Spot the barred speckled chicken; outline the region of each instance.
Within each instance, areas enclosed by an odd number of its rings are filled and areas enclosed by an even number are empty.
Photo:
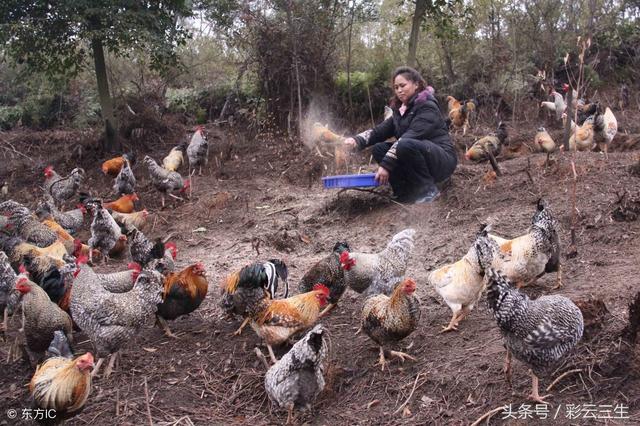
[[[165,205],[165,194],[175,198],[180,198],[174,195],[174,192],[183,193],[189,188],[190,184],[189,179],[184,180],[180,174],[174,171],[169,171],[158,165],[154,159],[148,156],[144,156],[143,162],[148,168],[150,178],[153,185],[157,190],[161,192],[161,203],[163,208]]]
[[[393,236],[392,240],[388,243],[385,249],[378,253],[368,254],[370,253],[343,252],[341,261],[345,270],[345,284],[358,293],[363,293],[365,297],[370,295],[383,294],[390,295],[396,285],[405,274],[409,258],[414,246],[413,240],[415,233],[415,229],[406,229]]]
[[[52,166],[47,166],[44,171],[45,178],[44,187],[46,193],[53,197],[53,198],[57,203],[61,204],[75,196],[83,180],[85,173],[83,169],[79,168],[74,168],[69,175],[65,176],[64,177],[55,172]]]
[[[76,209],[70,210],[63,212],[58,209],[55,205],[52,197],[46,196],[44,202],[39,205],[36,213],[40,220],[51,218],[69,233],[75,235],[80,229],[82,227],[87,210],[83,205],[79,205]]]
[[[26,277],[22,276],[18,278],[16,285],[16,290],[21,293],[21,298],[25,320],[24,332],[30,357],[33,356],[35,361],[42,358],[54,337],[54,333],[57,329],[63,331],[69,341],[72,341],[72,323],[69,315],[52,302],[46,292],[35,283],[31,282]]]
[[[16,235],[28,242],[40,247],[46,247],[51,245],[58,239],[57,234],[45,225],[38,221],[37,219],[28,208],[22,206],[14,209],[9,218],[9,222],[10,230]]]
[[[162,301],[162,275],[156,271],[144,270],[140,273],[133,288],[129,291],[124,293],[112,293],[103,288],[102,284],[91,268],[86,265],[80,265],[80,272],[74,282],[70,303],[71,316],[80,329],[84,331],[93,343],[98,357],[103,357],[112,354],[105,376],[110,374],[116,359],[115,355],[121,348],[141,328],[154,319],[158,304]],[[100,358],[96,367],[96,372],[104,359]]]
[[[332,253],[320,260],[309,269],[302,278],[298,285],[298,289],[300,293],[311,291],[315,284],[320,283],[326,286],[330,291],[328,300],[329,304],[321,315],[323,315],[336,306],[336,305],[346,289],[345,277],[345,273],[341,259],[342,252],[349,251],[349,245],[345,242],[338,242],[334,245]]]
[[[17,279],[17,275],[11,266],[8,257],[4,251],[0,251],[0,315],[2,315],[2,322],[0,325],[0,330],[7,330],[8,315],[12,313],[18,302],[19,294],[15,289],[15,284]]]
[[[108,253],[115,247],[116,243],[120,240],[122,235],[120,227],[106,209],[102,205],[101,201],[96,199],[90,199],[84,203],[93,212],[93,220],[91,226],[91,236],[88,242],[90,248],[89,255],[89,260],[92,261],[93,249],[99,249],[104,259],[108,258]]]
[[[133,226],[128,226],[125,231],[129,240],[129,248],[132,260],[141,265],[144,269],[153,259],[160,259],[164,256],[165,250],[164,243],[159,239],[153,242],[148,239],[145,234]]]
[[[253,263],[229,275],[221,284],[221,298],[220,305],[227,315],[237,315],[243,317],[244,321],[234,334],[239,335],[252,316],[257,314],[259,302],[266,298],[275,298],[278,289],[279,279],[283,281],[285,285],[284,298],[288,297],[288,269],[285,263],[279,259],[272,259]]]
[[[196,168],[198,168],[198,174],[202,176],[202,166],[208,164],[209,145],[204,130],[205,130],[203,126],[198,126],[195,131],[186,150],[189,161],[189,168],[195,172]]]
[[[135,193],[136,179],[131,168],[129,161],[125,159],[122,167],[115,179],[113,188],[115,193],[118,195],[127,195]]]
[[[538,200],[537,207],[532,219],[532,225],[528,233],[511,240],[504,239],[495,235],[489,234],[489,237],[498,243],[499,249],[491,263],[494,268],[503,272],[510,280],[515,282],[520,287],[530,284],[546,273],[557,272],[557,281],[556,288],[562,286],[560,256],[560,246],[558,234],[556,230],[557,223],[553,217],[549,207],[545,206],[542,200]]]
[[[544,399],[538,392],[538,376],[551,372],[558,362],[568,355],[574,348],[582,337],[584,326],[581,310],[569,299],[559,295],[546,295],[533,300],[512,286],[506,276],[492,268],[487,268],[487,303],[496,320],[501,332],[507,352],[506,372],[510,381],[510,364],[511,354],[532,369],[532,392],[529,396],[531,400],[542,403]]]
[[[293,410],[307,410],[311,408],[311,404],[318,395],[324,389],[325,383],[324,374],[325,370],[324,361],[327,354],[326,331],[319,323],[293,346],[288,353],[281,358],[277,363],[270,367],[265,376],[265,390],[272,401],[288,411],[287,425],[293,420]]]

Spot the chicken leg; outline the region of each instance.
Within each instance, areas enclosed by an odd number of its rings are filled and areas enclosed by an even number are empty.
[[[405,353],[397,351],[389,351],[390,355],[398,358],[404,363],[405,359],[409,359],[413,361],[417,361],[415,360],[417,359]],[[383,347],[380,347],[380,351],[379,360],[377,364],[375,365],[379,365],[381,366],[381,370],[384,371],[385,364],[387,363],[384,353],[384,351]]]
[[[109,363],[106,368],[104,374],[104,378],[108,378],[113,371],[116,363],[116,361],[119,357],[120,352],[118,351],[114,353],[112,353],[110,358]]]
[[[97,363],[95,365],[91,374],[91,377],[94,378],[98,373],[101,366],[104,361],[104,358],[99,358]]]
[[[250,318],[248,317],[244,319],[244,320],[237,330],[231,335],[236,336],[240,336],[243,330],[249,322],[250,320]]]
[[[287,407],[288,413],[286,425],[292,425],[293,423],[294,418],[293,414],[294,406],[291,402]]]
[[[541,404],[545,404],[547,403],[543,400],[546,398],[552,395],[550,394],[549,394],[542,396],[539,395],[539,381],[538,377],[534,374],[532,370],[528,370],[531,375],[532,379],[532,392],[528,397],[530,400]]]
[[[512,380],[512,370],[511,366],[512,358],[511,351],[507,350],[503,368],[503,372],[505,375],[506,379],[510,386],[511,386]]]
[[[156,316],[156,322],[160,328],[164,331],[165,335],[168,337],[177,339],[179,337],[174,334],[171,331],[167,323],[164,319],[159,316]]]
[[[278,360],[277,359],[270,344],[267,343],[267,347],[271,360],[274,364],[277,363]]]
[[[562,268],[560,263],[558,266],[557,277],[556,286],[552,288],[555,289],[553,290],[561,288],[563,286],[562,279]]]
[[[470,313],[470,309],[466,306],[463,306],[461,310],[454,312],[450,322],[448,326],[444,327],[439,334],[449,331],[457,331],[458,324]]]
[[[319,315],[319,319],[324,317],[326,315],[338,305],[330,302],[323,310]]]

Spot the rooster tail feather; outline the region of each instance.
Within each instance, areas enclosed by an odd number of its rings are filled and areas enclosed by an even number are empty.
[[[233,293],[236,291],[240,278],[240,273],[238,272],[234,272],[226,278],[223,282],[221,286],[221,293]]]
[[[69,341],[63,331],[57,329],[54,333],[54,337],[49,346],[47,352],[49,356],[55,356],[62,357],[70,359],[73,355],[73,351],[70,345]]]

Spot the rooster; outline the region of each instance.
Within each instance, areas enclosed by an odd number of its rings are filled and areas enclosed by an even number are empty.
[[[317,284],[312,291],[287,298],[274,300],[269,298],[261,299],[250,324],[254,330],[266,343],[272,363],[278,362],[271,346],[282,344],[295,334],[308,328],[314,324],[319,317],[320,309],[326,305],[329,289],[321,284]]]
[[[324,361],[327,355],[326,330],[320,325],[316,325],[283,356],[279,361],[269,368],[265,376],[265,387],[267,394],[272,401],[288,411],[287,424],[291,424],[293,420],[293,409],[309,409],[312,402],[324,388],[325,384],[324,374],[325,370]]]
[[[495,157],[499,155],[506,140],[508,135],[505,123],[500,122],[495,133],[493,133],[478,140],[469,148],[465,154],[465,159],[477,162],[489,159],[489,152]]]
[[[93,343],[96,349],[96,354],[100,357],[93,374],[97,374],[105,356],[111,354],[109,364],[104,373],[106,378],[111,374],[120,348],[141,328],[154,317],[157,310],[157,306],[162,300],[162,276],[154,271],[145,270],[140,273],[133,288],[129,291],[124,293],[112,293],[106,290],[94,272],[87,265],[80,265],[80,272],[75,279],[70,301],[70,311],[75,323],[84,331]]]
[[[119,226],[103,205],[99,199],[91,199],[85,202],[86,206],[93,212],[93,220],[91,226],[91,237],[88,242],[89,248],[89,261],[92,262],[93,256],[93,249],[99,249],[106,263],[108,254],[116,245],[123,235],[122,234]]]
[[[544,296],[533,300],[512,286],[509,280],[502,274],[489,267],[487,271],[488,280],[487,287],[487,303],[500,329],[507,352],[505,364],[505,372],[510,383],[512,355],[530,367],[530,372],[532,379],[532,391],[528,398],[543,405],[546,396],[539,396],[538,376],[551,371],[577,344],[582,336],[584,328],[583,316],[579,308],[570,299],[558,295]]]
[[[202,166],[208,163],[209,146],[205,132],[204,126],[198,126],[195,131],[186,150],[189,161],[189,167],[195,173],[196,166],[199,170],[197,175],[202,176]],[[188,174],[191,176],[191,172]]]
[[[177,273],[169,273],[164,280],[163,300],[158,306],[158,310],[156,316],[159,324],[167,336],[176,338],[167,325],[166,320],[173,320],[181,316],[186,315],[196,310],[200,305],[206,296],[208,289],[208,284],[206,276],[206,271],[202,263],[196,263]]]
[[[475,110],[476,106],[475,101],[471,100],[466,102],[461,102],[452,96],[448,96],[446,99],[448,104],[448,115],[452,126],[456,129],[463,128],[463,137],[466,133],[466,130],[469,125],[468,116],[471,111]]]
[[[145,156],[143,160],[144,164],[147,166],[152,183],[157,190],[161,192],[161,199],[163,209],[165,204],[165,195],[181,200],[181,198],[173,194],[173,192],[185,193],[189,188],[190,184],[190,179],[184,180],[179,173],[173,171],[169,171],[161,167],[149,156]]]
[[[414,295],[417,283],[409,278],[404,280],[396,286],[390,297],[384,294],[380,294],[370,297],[365,301],[362,312],[362,330],[380,346],[379,364],[383,370],[386,363],[383,345],[403,339],[415,330],[420,319],[420,302]],[[399,358],[404,362],[405,358],[416,360],[412,356],[396,351],[390,351],[391,355]]]
[[[21,295],[24,316],[25,316],[24,330],[29,357],[34,356],[37,361],[42,358],[54,337],[54,332],[57,330],[63,331],[69,341],[71,341],[72,325],[71,319],[69,315],[52,302],[46,292],[36,284],[30,281],[26,277],[22,276],[17,279],[15,288]]]
[[[545,166],[549,164],[550,160],[550,154],[556,151],[556,145],[551,137],[544,127],[540,127],[537,131],[534,141],[535,144],[541,151],[546,153],[547,155],[545,163]]]
[[[480,250],[476,247],[481,237],[486,237],[489,228],[483,226],[476,241],[464,256],[457,262],[443,266],[431,272],[428,276],[428,281],[435,289],[452,311],[452,317],[448,325],[442,328],[441,333],[458,329],[459,324],[474,308],[481,296],[484,286],[484,269],[479,266],[479,255],[487,256],[485,263],[490,262],[492,253],[496,251]],[[485,238],[480,241],[497,247],[497,243],[490,239]]]
[[[75,196],[78,189],[84,177],[85,171],[80,168],[74,168],[68,176],[64,177],[61,176],[55,172],[52,166],[47,166],[44,171],[45,179],[44,186],[45,192],[53,198],[55,202],[62,204],[67,200]]]
[[[225,312],[229,315],[237,315],[243,317],[244,321],[233,335],[240,335],[243,329],[256,312],[260,301],[266,298],[275,299],[278,286],[278,282],[280,278],[285,284],[284,298],[288,298],[288,270],[286,264],[277,258],[266,261],[256,262],[246,266],[228,276],[222,284],[221,289],[222,298],[220,303]]]
[[[397,233],[382,251],[378,253],[362,253],[343,251],[339,258],[344,270],[345,284],[353,290],[366,296],[380,294],[390,295],[400,278],[404,276],[411,251],[413,250],[415,230],[410,228]]]
[[[113,188],[116,195],[129,195],[135,192],[136,179],[131,168],[129,161],[125,159],[122,167],[120,171],[116,177]]]
[[[57,354],[38,366],[29,384],[29,390],[37,408],[44,410],[53,410],[56,422],[67,419],[80,412],[86,402],[91,390],[91,371],[94,365],[93,355],[89,352],[74,358],[68,349],[68,343],[65,335],[57,330],[47,352]]]
[[[298,285],[298,289],[300,293],[311,291],[312,287],[317,283],[322,283],[331,290],[328,299],[328,305],[321,314],[321,317],[325,316],[329,311],[335,307],[346,289],[344,265],[350,265],[354,262],[347,262],[348,255],[342,256],[343,251],[349,253],[349,245],[345,242],[337,242],[335,245],[331,254],[320,260],[309,269],[302,278]]]
[[[124,213],[128,214],[133,212],[135,208],[134,206],[134,202],[139,200],[138,196],[134,193],[135,194],[124,195],[118,199],[114,201],[105,203],[103,205],[104,208],[115,211],[120,213]]]
[[[163,166],[166,170],[171,171],[177,171],[184,161],[184,155],[187,149],[187,143],[185,142],[179,145],[172,148],[167,156],[162,159]]]
[[[126,153],[121,156],[116,157],[106,161],[102,163],[101,169],[104,174],[114,178],[118,175],[126,160],[128,160],[131,165],[135,165],[135,160],[136,158],[134,153]]]
[[[557,224],[549,208],[545,206],[542,200],[538,200],[537,207],[532,219],[532,224],[528,233],[512,240],[508,240],[489,234],[489,237],[498,243],[498,247],[491,264],[494,268],[502,271],[512,281],[517,283],[518,288],[528,285],[546,273],[557,272],[556,289],[562,286],[559,237],[556,228]]]

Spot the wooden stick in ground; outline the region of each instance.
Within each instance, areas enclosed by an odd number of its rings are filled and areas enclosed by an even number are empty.
[[[153,422],[150,409],[150,402],[149,398],[147,380],[146,375],[144,378],[144,386],[145,398],[147,414],[150,426],[153,426]]]
[[[418,373],[414,382],[412,390],[409,395],[408,397],[403,404],[396,409],[393,414],[394,415],[401,411],[410,401],[416,389],[417,383],[422,373],[420,373],[422,372]]]

